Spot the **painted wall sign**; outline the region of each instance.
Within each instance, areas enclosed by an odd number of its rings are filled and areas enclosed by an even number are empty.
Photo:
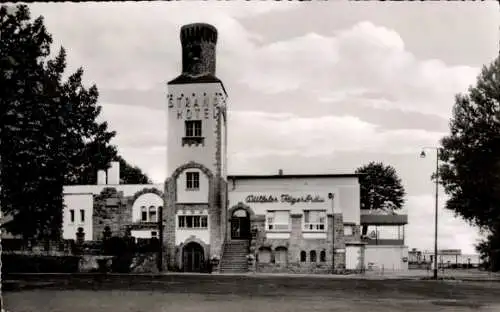
[[[172,109],[177,119],[182,119],[189,120],[193,119],[197,120],[204,119],[209,119],[211,115],[213,119],[217,119],[221,112],[221,108],[219,104],[222,98],[223,105],[226,102],[221,93],[216,93],[213,95],[211,100],[209,95],[203,92],[203,95],[197,96],[194,92],[190,95],[186,95],[182,94],[174,99],[172,94],[167,94],[168,108]],[[199,104],[201,101],[203,104]]]
[[[325,202],[324,198],[318,195],[313,195],[315,196],[309,194],[304,196],[297,197],[287,194],[281,194],[280,196],[268,195],[248,195],[245,200],[248,203],[277,203],[279,202],[284,203],[288,203],[292,205],[299,203],[320,203]]]

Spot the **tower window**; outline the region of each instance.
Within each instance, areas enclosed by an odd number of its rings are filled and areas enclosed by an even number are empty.
[[[81,209],[80,210],[80,218],[82,223],[85,222],[85,210]]]
[[[186,175],[186,187],[188,190],[192,190],[199,189],[200,179],[200,177],[199,172],[187,172]]]
[[[200,216],[186,215],[182,215],[178,216],[178,228],[183,229],[207,229],[208,227],[208,216],[204,215]]]
[[[189,120],[185,121],[185,136],[188,137],[201,137],[202,135],[202,121],[200,120]]]
[[[75,222],[75,213],[74,209],[71,209],[70,212],[70,221],[71,223]]]

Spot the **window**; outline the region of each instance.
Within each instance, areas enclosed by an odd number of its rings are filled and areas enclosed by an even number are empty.
[[[316,262],[316,251],[312,250],[310,252],[310,262]]]
[[[289,230],[289,224],[290,226],[289,217],[289,211],[268,211],[266,220],[267,224],[267,230],[272,231],[285,231]]]
[[[141,209],[141,221],[146,222],[147,222],[147,216],[148,218],[147,209],[145,206],[142,206]]]
[[[352,236],[353,234],[353,226],[351,225],[344,225],[344,236]]]
[[[178,227],[181,229],[207,229],[208,227],[208,216],[198,216],[184,215],[180,215],[182,216],[178,216]]]
[[[157,210],[155,206],[150,206],[149,209],[149,222],[155,222],[159,221],[157,219]]]
[[[326,251],[324,250],[323,249],[320,253],[320,262],[326,262]]]
[[[200,120],[189,120],[185,121],[185,136],[188,137],[201,137],[202,135],[202,121]]]
[[[200,176],[199,172],[187,172],[186,175],[186,187],[188,190],[199,189],[200,180]]]
[[[80,210],[80,218],[82,223],[85,222],[85,210],[81,209]]]
[[[326,223],[326,212],[324,211],[304,211],[304,230],[307,231],[325,231]]]
[[[201,227],[204,228],[208,228],[208,217],[204,216],[201,219]]]
[[[306,262],[306,253],[305,251],[301,251],[300,256],[300,261],[302,262]]]
[[[74,209],[70,209],[70,221],[71,223],[75,222],[75,213]]]
[[[157,232],[156,231],[152,231],[151,234],[152,238],[157,237]]]
[[[158,220],[157,214],[158,210],[158,207],[154,206],[150,206],[149,208],[145,206],[141,206],[141,213],[140,218],[141,222],[157,222]]]

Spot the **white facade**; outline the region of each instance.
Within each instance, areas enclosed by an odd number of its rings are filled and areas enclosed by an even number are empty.
[[[137,239],[140,238],[145,239],[149,239],[154,237],[158,237],[158,231],[154,230],[132,230],[131,232],[131,236]],[[154,234],[156,235],[153,235]]]
[[[394,271],[404,271],[408,270],[408,246],[393,246],[373,245],[365,246],[365,266],[369,269],[377,270]]]
[[[157,222],[158,220],[157,218],[159,208],[163,206],[163,199],[156,194],[152,193],[145,193],[138,197],[133,204],[132,209],[132,221],[134,223],[143,221],[146,222]],[[151,216],[154,211],[157,216]],[[145,219],[142,212],[146,212]]]
[[[208,177],[202,171],[198,169],[193,168],[191,169],[187,169],[181,172],[176,182],[177,184],[177,203],[208,203],[209,183]],[[187,173],[197,173],[199,178],[198,187],[192,188],[187,188]]]
[[[363,258],[363,247],[361,246],[346,246],[346,269],[349,270],[358,270],[362,268],[363,264],[362,260]]]
[[[208,245],[210,244],[210,222],[208,216],[208,210],[197,210],[193,211],[189,210],[183,211],[178,211],[176,215],[176,225],[175,244],[179,245],[183,243],[190,238],[194,237],[200,240],[204,243]],[[179,216],[198,216],[202,217],[207,216],[207,226],[200,228],[182,228],[179,223]]]
[[[69,193],[64,195],[63,200],[65,207],[63,211],[63,220],[62,233],[63,239],[75,239],[78,228],[82,228],[85,234],[85,240],[93,240],[92,234],[93,200],[93,194],[91,193],[81,192],[83,193]]]
[[[227,96],[221,83],[206,83],[200,84],[192,83],[194,84],[168,85],[168,106],[167,121],[168,128],[167,141],[167,172],[169,177],[178,168],[190,161],[198,163],[204,166],[215,173],[216,171],[217,130],[217,121],[221,113],[225,113]],[[201,131],[202,143],[189,145],[185,140],[190,137],[198,137],[197,133],[186,133],[186,121],[195,121],[193,120],[201,121]],[[225,137],[225,123],[221,123],[221,137]]]
[[[94,196],[100,194],[106,187],[113,187],[119,192],[123,192],[124,196],[129,197],[146,188],[149,189],[154,188],[158,190],[163,190],[163,184],[149,184],[145,185],[131,184],[122,184],[114,185],[103,184],[99,185],[80,185],[64,186],[63,193],[63,198],[64,204],[62,234],[63,239],[75,239],[79,227],[83,227],[86,241],[94,240],[93,233],[93,220]],[[149,207],[153,206],[157,207],[163,204],[163,200],[155,194],[144,194],[138,198],[138,202],[133,205],[133,220],[140,220],[140,207],[143,206]],[[81,214],[81,210],[84,210],[84,220],[82,221]],[[72,213],[74,215],[73,222],[71,218]]]
[[[229,208],[241,202],[247,205],[251,205],[256,215],[265,215],[268,210],[283,210],[288,211],[292,214],[302,214],[304,210],[319,210],[324,211],[328,214],[337,213],[343,213],[343,222],[359,224],[360,220],[360,209],[359,184],[357,176],[345,177],[341,175],[336,176],[334,175],[322,177],[306,176],[299,178],[291,178],[286,175],[282,177],[271,178],[263,177],[246,178],[234,180],[229,177]],[[276,198],[276,201],[259,203],[251,202],[252,198],[257,198],[263,196]],[[298,198],[306,198],[306,202],[299,202],[293,204],[289,201]],[[329,193],[333,194],[333,202],[329,197]],[[307,196],[311,196],[312,200],[307,200]]]

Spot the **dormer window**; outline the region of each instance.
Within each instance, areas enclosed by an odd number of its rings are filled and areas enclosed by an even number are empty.
[[[202,121],[200,120],[186,120],[185,123],[185,136],[182,140],[182,145],[189,145],[187,146],[196,145],[194,146],[200,145],[204,145],[204,139],[202,136]]]

